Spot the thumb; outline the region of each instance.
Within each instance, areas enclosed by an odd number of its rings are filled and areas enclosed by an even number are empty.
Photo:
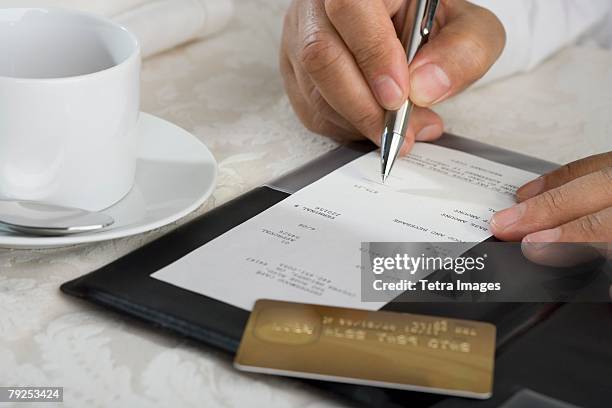
[[[416,56],[410,67],[410,76],[411,82],[410,99],[419,106],[428,107],[443,100],[461,91],[483,76],[500,56],[505,44],[505,31],[500,21],[492,12],[463,0],[441,2],[437,20],[438,30]]]

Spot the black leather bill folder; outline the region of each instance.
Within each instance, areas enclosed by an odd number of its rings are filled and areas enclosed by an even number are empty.
[[[344,397],[357,406],[386,407],[498,407],[523,389],[533,390],[543,395],[578,406],[608,407],[612,402],[612,307],[605,303],[422,303],[391,302],[382,309],[485,321],[496,325],[498,334],[494,392],[491,400],[479,401],[421,393],[320,381],[306,381],[314,386]],[[370,144],[352,144],[335,150],[272,183],[257,188],[209,212],[102,268],[63,285],[62,291],[123,314],[138,318],[157,328],[162,328],[235,355],[250,312],[213,299],[185,290],[150,277],[154,273],[282,200],[294,192],[373,149]],[[436,143],[443,146],[467,152],[494,161],[540,174],[555,168],[554,164],[453,135],[446,135]],[[509,257],[508,268],[513,267],[512,259],[522,258],[519,253]]]

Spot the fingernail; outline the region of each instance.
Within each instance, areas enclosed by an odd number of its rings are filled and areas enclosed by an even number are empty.
[[[431,141],[439,137],[443,132],[442,128],[438,125],[429,125],[420,130],[415,137],[417,141]]]
[[[525,212],[525,204],[519,204],[507,209],[499,212],[494,215],[491,221],[491,227],[494,233],[496,234],[503,231],[507,229],[519,221],[522,217]]]
[[[543,177],[540,177],[526,184],[520,188],[517,192],[517,197],[522,201],[526,200],[535,196],[539,194],[543,191],[545,182]]]
[[[542,249],[558,241],[561,235],[561,231],[559,227],[552,229],[541,231],[527,235],[522,241],[530,246],[528,247],[538,250]]]
[[[382,75],[375,80],[373,84],[374,86],[374,90],[379,101],[383,106],[384,108],[391,109],[395,109],[401,106],[404,102],[404,96],[402,90],[395,80],[389,76],[385,75]]]
[[[412,87],[411,97],[417,104],[424,105],[431,105],[444,97],[450,91],[451,85],[451,81],[445,72],[437,65],[430,63],[416,69],[411,75],[411,89]]]

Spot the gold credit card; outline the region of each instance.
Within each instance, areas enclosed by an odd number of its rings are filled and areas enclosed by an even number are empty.
[[[380,311],[370,311],[266,300],[258,300],[252,312],[234,362],[236,368],[247,371],[426,392],[483,399],[490,397],[492,393],[496,327],[488,323],[431,316]]]

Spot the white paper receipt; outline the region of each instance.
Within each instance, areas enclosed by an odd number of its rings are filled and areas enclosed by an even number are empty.
[[[155,279],[249,310],[261,298],[377,310],[384,304],[361,302],[361,242],[481,242],[491,236],[488,223],[494,212],[512,206],[517,188],[537,175],[462,152],[430,144],[417,144],[409,156],[399,159],[385,186],[380,181],[380,152],[373,152],[359,158],[297,192],[281,202],[152,275]]]

